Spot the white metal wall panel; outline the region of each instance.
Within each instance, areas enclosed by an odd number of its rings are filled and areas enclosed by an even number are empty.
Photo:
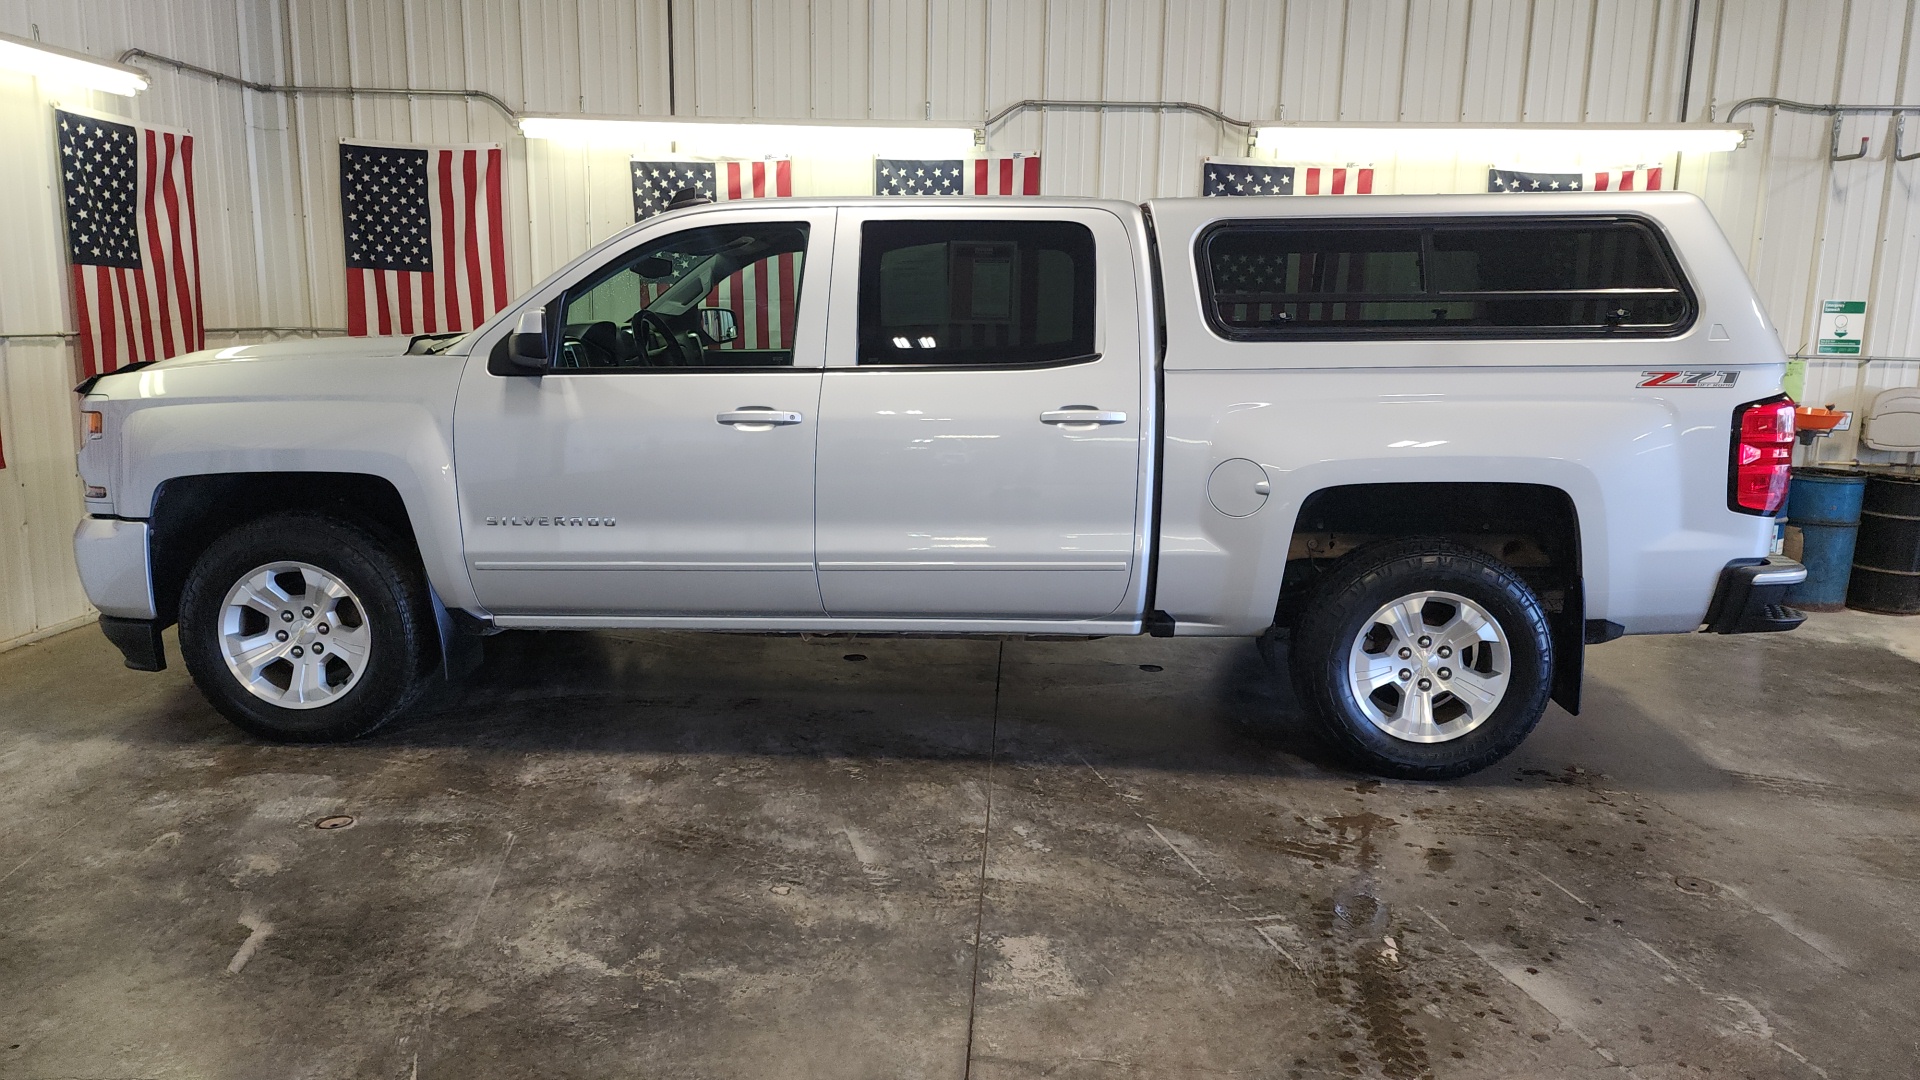
[[[983,118],[991,104],[986,99],[987,74],[991,67],[987,47],[988,3],[984,0],[929,0],[927,7],[927,116],[939,120]]]
[[[1108,0],[1104,41],[1102,95],[1116,100],[1155,100],[1161,97],[1166,45],[1163,35],[1165,15],[1162,0]],[[1097,193],[1105,197],[1139,200],[1158,186],[1161,117],[1153,111],[1117,110],[1103,114],[1082,112],[1061,120],[1074,125],[1098,124],[1100,157],[1097,163]]]
[[[1471,0],[1411,0],[1408,11],[1400,101],[1397,119],[1412,122],[1454,122],[1461,119],[1468,24],[1472,9]]]
[[[1273,58],[1283,55],[1285,49],[1286,3],[1282,0],[1224,0],[1220,60],[1220,109],[1231,117],[1256,122],[1281,118],[1280,77]],[[1230,153],[1238,149],[1230,144],[1245,134],[1233,129],[1222,148]]]
[[[1529,48],[1526,104],[1521,118],[1528,122],[1555,123],[1579,122],[1583,119],[1588,71],[1592,59],[1591,34],[1595,12],[1593,0],[1534,0]]]
[[[920,120],[929,118],[928,66],[929,62],[928,5],[921,0],[872,0],[871,63],[868,115],[877,119]],[[970,118],[980,115],[976,109],[969,113]]]
[[[895,53],[907,47],[919,52],[923,42],[870,40],[869,0],[811,0],[810,6],[763,1],[757,9],[761,31],[778,36],[765,42],[756,37],[757,56],[796,57],[798,66],[781,59],[764,60],[759,76],[764,80],[758,115],[808,117],[865,118],[870,115],[869,76],[871,61],[883,52]],[[806,51],[793,50],[788,43],[797,35],[810,44]]]
[[[1360,122],[1399,120],[1407,41],[1408,0],[1350,0],[1342,50],[1346,59],[1340,75],[1339,119]]]
[[[1462,106],[1460,121],[1493,123],[1521,121],[1527,81],[1532,14],[1531,0],[1474,0],[1470,10],[1466,37],[1467,49],[1462,75]]]
[[[1164,99],[1197,102],[1221,102],[1226,4],[1185,4],[1169,0],[1163,14],[1165,57],[1157,96]],[[1245,133],[1209,118],[1186,112],[1169,112],[1161,115],[1154,191],[1159,194],[1198,195],[1202,159],[1223,150],[1234,155]]]
[[[1658,0],[1613,0],[1594,10],[1587,68],[1589,73],[1580,118],[1590,122],[1636,122],[1645,120],[1648,103],[1648,83],[1661,28]]]
[[[1106,4],[1101,0],[1047,0],[1045,30],[1044,97],[1056,99],[1097,99],[1104,96],[1105,44],[1107,33]],[[1073,110],[1057,110],[1042,114],[1041,149],[1043,156],[1043,179],[1051,173],[1052,191],[1097,193],[1101,188],[1101,115]]]
[[[1339,102],[1345,64],[1347,5],[1303,0],[1296,2],[1287,3],[1285,34],[1280,73],[1283,119],[1298,121],[1327,121],[1340,119]]]

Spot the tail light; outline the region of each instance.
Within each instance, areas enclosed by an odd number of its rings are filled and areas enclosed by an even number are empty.
[[[1778,513],[1787,498],[1793,444],[1796,432],[1793,400],[1783,396],[1741,405],[1735,410],[1733,422],[1734,436],[1730,474],[1729,506],[1733,511],[1760,515],[1772,515]]]

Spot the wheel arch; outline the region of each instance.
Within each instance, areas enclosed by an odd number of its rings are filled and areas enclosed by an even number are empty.
[[[1586,550],[1578,501],[1566,488],[1547,483],[1450,481],[1336,484],[1315,489],[1302,500],[1288,536],[1286,566],[1275,608],[1275,623],[1284,627],[1295,621],[1317,581],[1344,556],[1382,542],[1427,536],[1474,548],[1512,568],[1539,597],[1548,614],[1553,641],[1553,699],[1571,713],[1579,712],[1586,637]]]
[[[163,626],[176,621],[182,587],[198,555],[225,533],[271,514],[298,509],[337,516],[369,529],[394,546],[401,556],[421,566],[420,544],[411,516],[398,488],[387,478],[368,473],[316,472],[235,472],[176,476],[161,482],[155,489],[149,519],[154,596],[158,619]]]

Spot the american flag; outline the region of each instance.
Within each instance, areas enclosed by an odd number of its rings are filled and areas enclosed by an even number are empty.
[[[701,306],[727,308],[734,313],[740,337],[716,346],[723,350],[779,350],[792,348],[797,312],[797,289],[801,256],[790,252],[753,263],[716,284]],[[691,186],[716,201],[792,196],[791,159],[713,162],[647,161],[631,161],[636,222],[665,210],[675,193]],[[676,264],[676,273],[662,284],[643,286],[643,301],[650,303],[684,271]]]
[[[509,301],[502,205],[503,162],[500,146],[410,147],[342,141],[340,151],[341,191],[345,242],[349,333],[353,335],[457,332],[475,327]]]
[[[205,347],[192,169],[193,137],[185,132],[105,120],[56,109],[67,237],[81,367],[87,377],[143,360],[156,360]]]
[[[1011,196],[1018,195],[1035,196],[1040,194],[1040,158],[1034,154],[1017,153],[1010,155],[992,155],[969,159],[918,160],[910,159],[875,159],[875,194],[885,196]]]
[[[1490,169],[1487,189],[1489,193],[1539,192],[1660,190],[1663,182],[1663,167],[1653,166],[1586,173],[1543,173]]]
[[[716,202],[746,198],[792,197],[791,159],[716,162],[646,161],[636,159],[631,161],[635,217],[639,221],[665,210],[675,194],[692,187]]]
[[[1237,162],[1206,160],[1203,169],[1202,196],[1275,196],[1292,194],[1295,172],[1294,167],[1262,165]]]
[[[1202,196],[1247,196],[1372,194],[1374,170],[1369,166],[1271,165],[1247,162],[1208,159],[1203,166]]]

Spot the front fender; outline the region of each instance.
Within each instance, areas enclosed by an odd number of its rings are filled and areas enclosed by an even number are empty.
[[[478,608],[462,553],[449,431],[436,410],[423,403],[308,398],[288,401],[185,401],[132,412],[125,419],[117,503],[125,516],[151,515],[158,486],[175,477],[246,472],[287,474],[287,483],[297,485],[300,472],[325,472],[376,476],[392,484],[405,506],[430,583],[451,607]]]

